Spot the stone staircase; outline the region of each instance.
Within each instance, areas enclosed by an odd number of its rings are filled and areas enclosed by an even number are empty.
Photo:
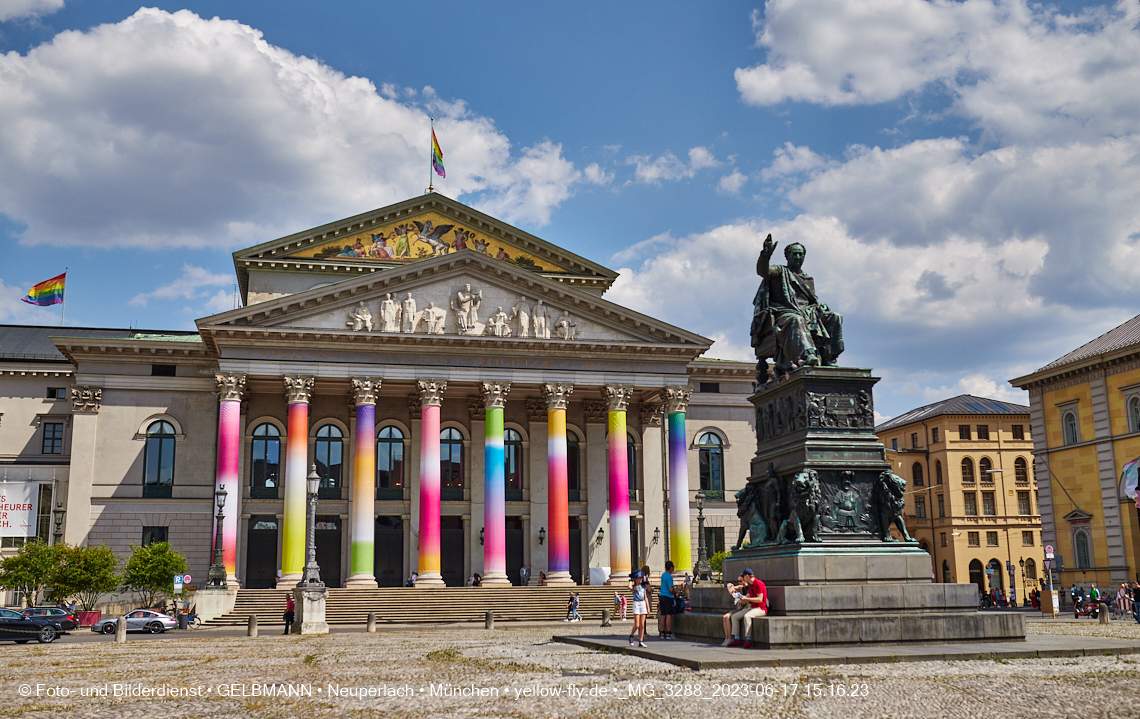
[[[558,621],[565,617],[570,587],[536,587],[496,588],[471,587],[425,588],[385,588],[373,590],[330,589],[326,609],[326,619],[329,624],[364,624],[370,612],[376,612],[378,624],[446,623],[483,621],[486,611],[493,611],[496,621]],[[288,592],[284,590],[239,589],[233,611],[204,623],[208,627],[245,626],[251,613],[257,616],[259,626],[283,625],[283,614]],[[585,622],[600,622],[603,608],[613,610],[613,588],[602,586],[581,586],[574,589],[580,593],[580,614]]]

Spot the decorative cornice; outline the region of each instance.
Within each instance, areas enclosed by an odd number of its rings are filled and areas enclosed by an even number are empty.
[[[407,396],[407,405],[409,410],[410,418],[413,420],[417,420],[422,418],[422,407],[420,397],[418,394],[412,394]]]
[[[309,403],[315,383],[315,377],[293,376],[284,376],[283,380],[287,402],[291,404],[296,403]]]
[[[608,385],[602,388],[602,394],[606,401],[607,405],[607,410],[611,412],[625,412],[629,402],[633,394],[633,388],[623,385]]]
[[[603,400],[588,399],[583,402],[583,406],[586,423],[605,423],[607,420],[607,403]]]
[[[241,401],[244,395],[247,378],[245,374],[227,373],[215,373],[215,381],[220,401]]]
[[[640,425],[643,427],[653,427],[662,425],[663,412],[662,412],[664,405],[659,403],[651,403],[642,401],[639,406],[639,413]]]
[[[663,395],[668,413],[683,412],[687,412],[687,406],[693,392],[691,388],[687,386],[675,386],[673,387],[666,387],[663,391]]]
[[[443,380],[431,379],[425,380],[417,380],[417,388],[422,406],[441,406],[443,395],[447,387],[447,382]]]
[[[505,407],[506,400],[511,388],[511,382],[483,381],[480,386],[480,390],[483,400],[486,409],[497,408],[501,409]]]
[[[99,413],[101,406],[102,388],[94,388],[87,386],[71,388],[71,396],[73,404],[73,411],[77,413]]]
[[[351,378],[352,394],[352,401],[355,406],[364,405],[376,405],[376,395],[381,387],[382,380],[378,379],[356,378]]]
[[[568,405],[570,395],[573,393],[574,385],[562,383],[545,383],[542,388],[542,394],[545,401],[547,410],[566,410]]]
[[[485,407],[483,398],[480,396],[469,396],[467,399],[468,404],[469,418],[473,421],[483,421],[485,418]]]
[[[548,419],[545,401],[539,398],[528,398],[526,401],[526,409],[529,422],[544,422]]]

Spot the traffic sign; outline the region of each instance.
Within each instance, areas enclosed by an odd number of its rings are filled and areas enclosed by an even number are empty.
[[[1051,555],[1054,553],[1054,549],[1052,545],[1047,545],[1045,548],[1045,552],[1047,555]]]
[[[180,592],[183,588],[184,575],[174,575],[173,587],[175,592]]]
[[[192,578],[190,574],[185,574],[183,577],[183,581],[185,584],[189,584],[192,582]]]

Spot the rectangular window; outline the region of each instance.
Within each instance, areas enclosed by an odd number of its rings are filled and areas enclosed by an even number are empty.
[[[151,376],[162,377],[174,377],[176,374],[176,365],[152,364],[151,369]]]
[[[716,382],[699,382],[699,393],[720,393],[720,383]]]
[[[39,497],[36,536],[45,543],[49,541],[49,527],[53,521],[52,512],[52,485],[48,484],[41,484],[39,488]],[[62,531],[62,526],[60,526],[58,531]]]
[[[708,556],[712,556],[719,552],[725,551],[725,532],[724,527],[711,527],[705,526],[705,539]]]
[[[164,526],[147,526],[143,528],[141,545],[146,546],[155,543],[168,541],[168,528]]]
[[[895,451],[899,450],[898,449],[898,439],[896,438],[892,438],[891,441],[891,449]]]
[[[59,400],[66,399],[66,388],[60,387],[48,387],[45,398],[53,400]]]
[[[1011,426],[1012,434],[1012,439],[1017,440],[1024,440],[1025,438],[1024,429],[1023,425],[1017,424]]]
[[[939,518],[945,518],[945,506],[944,495],[939,494],[937,498],[938,506],[938,514]]]
[[[965,508],[964,512],[966,516],[977,516],[977,512],[976,493],[972,492],[968,492],[964,494],[965,505],[964,503]]]
[[[49,422],[43,424],[43,431],[42,454],[62,454],[63,432],[63,423]]]
[[[919,448],[919,439],[917,433],[911,433],[911,448],[915,449]]]
[[[1018,491],[1017,494],[1019,515],[1032,515],[1032,509],[1030,503],[1029,491]]]
[[[995,516],[996,513],[995,508],[995,499],[994,492],[982,492],[983,514],[986,516]]]
[[[970,425],[959,425],[958,432],[960,440],[971,440],[971,429]]]
[[[998,531],[986,531],[987,539],[987,546],[991,547],[995,547],[999,546],[998,539]]]
[[[918,518],[926,518],[926,505],[924,497],[915,497],[915,516]]]
[[[968,532],[968,545],[972,547],[976,547],[980,546],[980,536],[979,532],[973,531]]]
[[[946,532],[940,532],[940,542],[942,547],[947,547],[947,536]]]
[[[989,440],[989,430],[988,425],[977,425],[977,436],[978,440]]]
[[[1022,531],[1023,546],[1034,546],[1034,535],[1033,531]]]
[[[931,428],[932,443],[936,443],[940,442],[940,432],[939,428]]]

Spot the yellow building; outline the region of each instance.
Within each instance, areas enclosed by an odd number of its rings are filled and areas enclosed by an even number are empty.
[[[905,518],[909,532],[931,556],[933,577],[937,582],[978,584],[979,591],[1015,589],[1019,603],[1042,575],[1041,517],[1037,512],[1037,483],[1031,474],[1032,448],[1029,407],[968,395],[963,395],[909,411],[875,428],[886,449],[895,473],[909,480]]]
[[[1034,432],[1035,467],[1039,482],[1044,541],[1054,547],[1062,566],[1059,578],[1066,588],[1073,584],[1109,586],[1140,578],[1140,532],[1136,505],[1125,495],[1121,478],[1124,465],[1140,456],[1140,315],[1031,374],[1011,380],[1011,384],[1029,391],[1032,425],[1043,430]]]

